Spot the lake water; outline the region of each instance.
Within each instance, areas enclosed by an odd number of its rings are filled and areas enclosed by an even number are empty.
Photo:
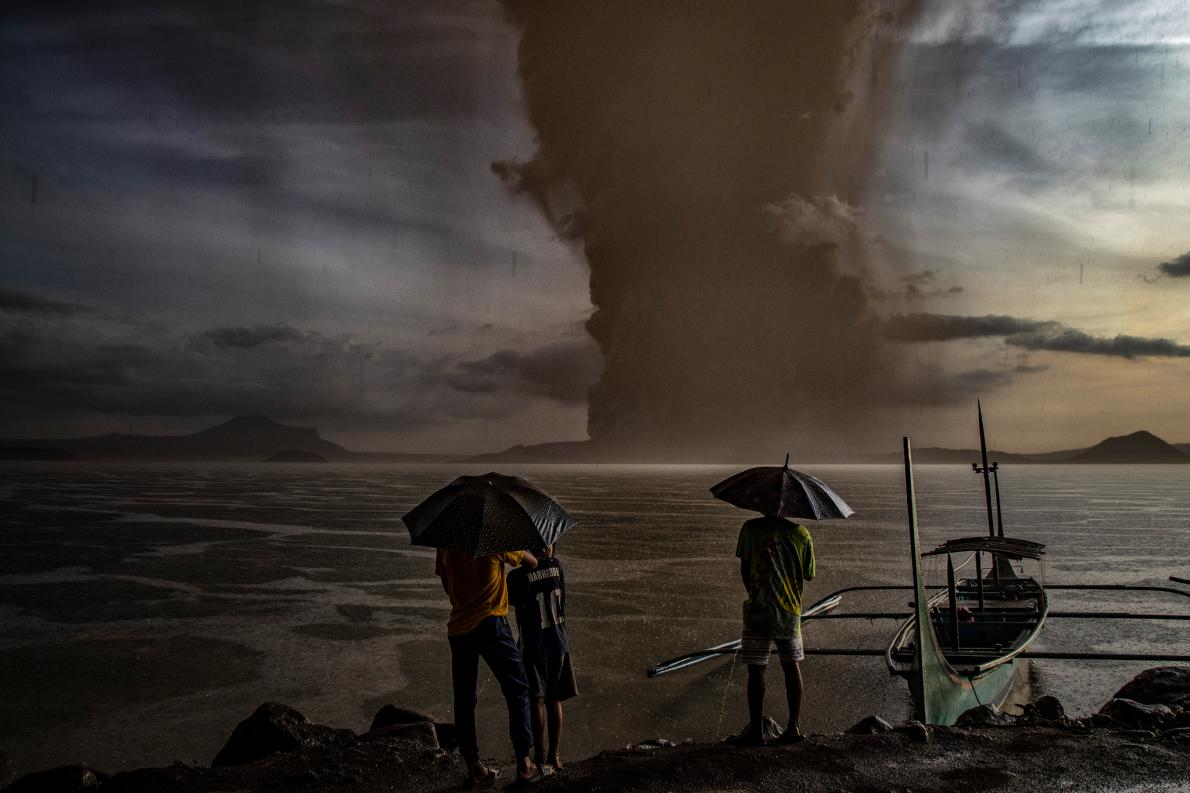
[[[107,770],[190,761],[209,763],[234,726],[264,700],[287,702],[317,722],[365,731],[375,711],[387,701],[450,716],[449,652],[444,628],[449,606],[433,573],[433,551],[410,546],[399,517],[427,494],[473,466],[4,464],[0,473],[0,744],[19,772],[82,761]],[[710,497],[707,488],[736,469],[706,466],[506,466],[501,470],[529,477],[560,500],[581,521],[558,546],[568,577],[568,626],[582,696],[568,703],[564,755],[572,759],[651,737],[717,739],[745,723],[744,670],[727,657],[651,681],[643,670],[657,661],[737,637],[741,594],[733,544],[745,514]],[[1050,583],[1164,584],[1170,575],[1190,577],[1190,466],[1017,466],[1001,471],[1007,533],[1049,544],[1046,577]],[[851,520],[813,525],[819,572],[805,595],[810,602],[847,585],[907,583],[910,572],[901,468],[894,466],[825,466],[806,468],[836,487],[858,513]],[[904,683],[887,675],[882,658],[811,657],[803,665],[807,686],[802,727],[812,732],[839,731],[872,712],[900,721],[910,710]],[[920,520],[925,545],[986,530],[981,480],[960,466],[920,466],[916,472]],[[1190,654],[1190,634],[1177,622],[1053,620],[1037,649]],[[1134,673],[1154,664],[1035,661],[1033,682],[1078,714],[1094,709]],[[835,619],[806,626],[806,646],[884,647],[897,623]],[[1051,608],[1189,612],[1187,597],[1055,592]],[[510,755],[500,690],[483,670],[479,716],[482,753],[503,759]],[[909,594],[847,595],[844,606],[855,611],[904,611]],[[770,671],[769,710],[781,722],[786,715],[776,666]]]

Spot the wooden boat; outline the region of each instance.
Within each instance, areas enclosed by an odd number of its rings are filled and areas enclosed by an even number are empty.
[[[916,520],[911,521],[914,580],[914,611],[894,636],[885,655],[890,673],[907,678],[916,718],[929,725],[952,725],[965,710],[985,704],[1004,705],[1010,694],[1022,684],[1026,662],[1017,660],[1039,633],[1049,611],[1047,593],[1035,578],[1018,575],[1009,560],[1040,559],[1044,546],[1024,540],[976,537],[951,540],[925,555],[947,555],[948,587],[929,598],[925,591],[919,554]],[[956,581],[952,556],[956,553],[970,553],[978,560],[986,553],[993,559],[990,573]]]

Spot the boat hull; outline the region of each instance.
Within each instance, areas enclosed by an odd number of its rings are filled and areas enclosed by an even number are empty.
[[[1003,664],[981,675],[970,678],[959,676],[944,665],[933,665],[922,674],[916,673],[906,675],[914,707],[914,716],[926,724],[941,726],[953,726],[964,712],[979,706],[990,704],[1003,708],[1015,692],[1023,691],[1028,681],[1028,662],[1023,660]]]

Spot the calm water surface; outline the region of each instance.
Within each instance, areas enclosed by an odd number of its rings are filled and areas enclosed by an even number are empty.
[[[0,467],[0,745],[19,773],[73,761],[111,770],[183,760],[208,763],[236,724],[264,700],[284,701],[319,722],[363,731],[386,701],[450,716],[449,652],[444,628],[449,606],[433,573],[432,551],[410,546],[399,517],[431,491],[475,466],[6,464]],[[569,577],[568,624],[582,695],[568,704],[564,754],[574,759],[648,737],[716,739],[745,723],[744,670],[725,658],[653,681],[644,677],[647,665],[737,636],[741,591],[733,546],[744,513],[710,498],[705,489],[736,468],[627,466],[505,466],[503,470],[529,477],[561,500],[581,522],[558,547]],[[1190,576],[1190,466],[1018,466],[1001,472],[1008,533],[1050,544],[1046,577],[1050,582],[1163,584],[1170,575]],[[832,483],[858,512],[853,520],[813,525],[819,576],[807,588],[810,602],[846,585],[907,583],[909,568],[901,470],[895,466],[825,466],[806,469]],[[808,687],[802,725],[811,732],[840,730],[871,712],[899,721],[910,709],[903,682],[888,676],[881,658],[811,657],[803,666]],[[981,481],[960,466],[920,466],[916,477],[924,543],[985,530]],[[1044,649],[1190,653],[1185,623],[1054,620],[1043,632]],[[1037,661],[1032,674],[1037,689],[1057,695],[1076,714],[1092,710],[1144,664]],[[806,627],[807,646],[884,647],[897,623],[837,620]],[[1190,611],[1190,598],[1053,592],[1054,609]],[[500,692],[485,670],[481,679],[480,734],[483,754],[503,758],[510,753]],[[908,593],[846,596],[854,611],[904,610]],[[770,713],[784,721],[783,696],[776,667],[771,672]]]

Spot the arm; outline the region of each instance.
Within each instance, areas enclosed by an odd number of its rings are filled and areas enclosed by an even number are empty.
[[[520,563],[521,566],[531,570],[535,569],[538,565],[538,560],[530,551],[524,551]]]
[[[816,571],[815,557],[812,540],[809,540],[807,544],[806,561],[804,572],[804,581],[810,581],[815,577]]]
[[[749,582],[750,584],[750,572],[748,560],[742,559],[740,561],[740,573],[742,582],[746,591],[750,593]]]

